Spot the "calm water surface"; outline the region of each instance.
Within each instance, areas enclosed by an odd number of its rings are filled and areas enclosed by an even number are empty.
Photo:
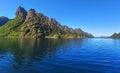
[[[95,38],[93,39],[62,39],[64,40],[56,39],[0,39],[0,73],[120,73],[120,40],[118,39],[109,39],[99,38]]]

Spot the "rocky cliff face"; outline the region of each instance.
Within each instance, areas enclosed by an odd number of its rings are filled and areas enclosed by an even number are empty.
[[[26,21],[27,21],[31,19],[32,21],[32,17],[33,19],[36,15],[36,11],[34,9],[30,9],[27,14]]]
[[[24,38],[37,38],[52,37],[58,38],[62,37],[66,37],[66,38],[70,36],[70,37],[74,38],[72,37],[78,37],[82,38],[87,37],[93,37],[93,36],[85,32],[80,29],[74,29],[70,28],[67,26],[62,26],[59,22],[52,18],[47,18],[49,17],[45,16],[41,13],[37,13],[34,9],[30,9],[28,12],[22,7],[18,7],[17,11],[16,12],[16,16],[13,20],[9,21],[6,25],[0,28],[0,30],[2,30],[6,28],[6,27],[9,29],[1,32],[0,33],[0,34],[4,34],[1,36],[11,36],[15,37],[13,36]]]
[[[26,18],[27,12],[23,7],[19,6],[15,14],[16,18],[19,18],[23,20]]]
[[[2,16],[1,18],[0,16],[0,26],[1,26],[8,22],[10,20],[6,17]]]

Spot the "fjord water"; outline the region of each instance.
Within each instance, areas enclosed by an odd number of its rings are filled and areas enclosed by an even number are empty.
[[[108,39],[102,38],[84,39],[8,39],[4,38],[6,39],[0,39],[0,73],[120,73],[120,40],[118,39]]]

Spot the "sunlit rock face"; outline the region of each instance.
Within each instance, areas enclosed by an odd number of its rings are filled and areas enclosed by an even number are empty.
[[[16,36],[14,37],[29,38],[81,38],[92,37],[92,35],[89,36],[89,34],[85,32],[80,29],[74,29],[67,27],[69,26],[64,26],[58,22],[58,21],[53,18],[50,18],[46,16],[41,13],[36,12],[35,9],[31,9],[27,11],[22,7],[20,5],[17,9],[15,14],[15,18],[10,20],[7,24],[0,29],[1,33],[0,31],[0,36],[4,37],[4,36],[8,35],[7,36],[11,37],[12,35],[12,37]],[[4,30],[5,29],[7,30]]]

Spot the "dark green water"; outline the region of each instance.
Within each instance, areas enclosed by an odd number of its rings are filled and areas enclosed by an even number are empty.
[[[56,39],[0,39],[0,73],[120,73],[120,40],[116,39],[109,39],[99,38],[95,38],[93,39],[62,39],[64,40]]]

